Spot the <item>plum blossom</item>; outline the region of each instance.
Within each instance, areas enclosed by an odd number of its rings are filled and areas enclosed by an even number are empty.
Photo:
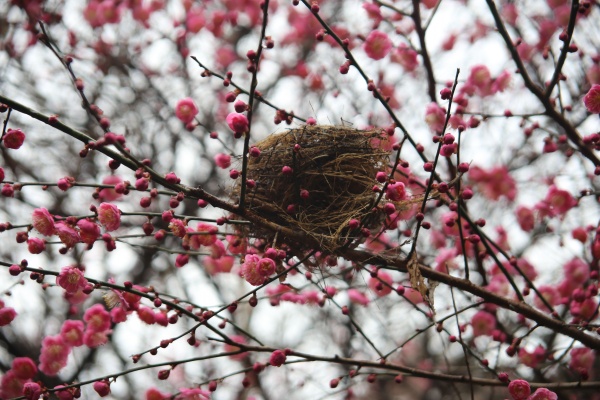
[[[517,221],[521,229],[526,232],[530,232],[533,230],[535,223],[535,217],[532,209],[528,207],[524,206],[518,206],[516,210],[516,215]]]
[[[392,43],[390,39],[387,34],[381,31],[377,30],[373,30],[367,37],[364,43],[364,48],[365,52],[371,59],[375,60],[379,60],[385,57],[390,51],[392,47]]]
[[[286,355],[284,351],[280,350],[275,350],[271,355],[269,359],[270,366],[271,365],[277,367],[279,367],[285,363],[286,359]]]
[[[33,360],[28,357],[16,357],[12,362],[11,369],[19,379],[27,380],[33,378],[37,372],[37,368]]]
[[[25,135],[22,130],[18,129],[11,129],[9,128],[2,139],[5,147],[9,149],[19,149],[23,144],[25,139]]]
[[[510,382],[508,388],[510,394],[514,400],[527,400],[527,399],[531,392],[530,384],[524,380],[518,379]]]
[[[510,201],[513,201],[516,197],[516,182],[510,174],[506,166],[499,166],[486,170],[476,166],[471,166],[469,173],[469,178],[477,184],[484,196],[491,200],[499,200],[501,196],[506,198]]]
[[[394,201],[400,201],[405,199],[406,197],[406,189],[404,183],[400,182],[396,182],[388,185],[386,189],[386,196],[389,200]]]
[[[56,281],[57,285],[63,288],[66,292],[71,294],[76,292],[81,289],[85,288],[88,283],[87,279],[84,276],[82,271],[78,268],[74,266],[66,266],[68,267],[63,267],[59,275],[57,276]]]
[[[79,229],[80,240],[89,245],[92,245],[100,236],[101,232],[99,226],[94,222],[88,219],[82,219],[77,222],[77,226]]]
[[[123,195],[122,193],[118,193],[114,188],[102,188],[98,193],[98,197],[101,201],[105,201],[107,202],[119,200]],[[105,185],[110,185],[114,186],[118,185],[123,184],[123,180],[119,176],[113,175],[109,175],[103,179],[102,184]]]
[[[367,296],[363,293],[356,289],[349,289],[347,292],[350,302],[363,305],[364,306],[368,305],[370,301]]]
[[[95,305],[87,309],[82,319],[86,322],[88,331],[101,332],[105,331],[109,329],[111,324],[110,314],[104,308],[101,304],[95,304]]]
[[[37,238],[29,238],[27,241],[28,247],[28,251],[32,254],[38,254],[42,253],[45,249],[46,247],[46,243],[44,240]]]
[[[241,274],[247,282],[254,286],[259,286],[263,284],[271,274],[275,273],[275,263],[272,259],[266,258],[261,258],[256,255],[247,255],[244,260],[244,262],[241,267]]]
[[[64,342],[66,344],[73,347],[77,347],[83,345],[83,337],[84,325],[83,321],[77,320],[67,320],[62,324],[60,335]]]
[[[33,211],[32,216],[32,223],[34,228],[40,233],[45,236],[52,236],[55,232],[55,228],[54,219],[51,215],[46,208],[38,208]]]
[[[600,84],[594,84],[587,93],[584,98],[584,103],[587,109],[591,113],[596,114],[600,114]]]
[[[539,388],[526,400],[557,400],[558,398],[557,394],[545,388]]]
[[[231,164],[231,156],[223,153],[219,153],[213,157],[216,165],[220,168],[224,169],[228,168]]]
[[[569,368],[580,373],[588,373],[594,365],[595,359],[595,355],[593,350],[589,348],[585,347],[575,347],[570,352],[571,359],[569,364]]]
[[[226,121],[230,129],[238,135],[240,135],[247,132],[249,127],[249,122],[246,116],[242,114],[236,113],[231,113],[226,116]]]
[[[473,337],[476,337],[484,335],[490,335],[496,327],[496,320],[495,316],[490,313],[486,311],[478,311],[472,318],[471,323],[473,330]]]
[[[442,108],[436,103],[431,103],[426,107],[425,116],[425,121],[432,130],[436,132],[441,133],[444,127],[446,116],[446,111]]]
[[[63,244],[68,248],[72,248],[76,244],[80,242],[80,237],[78,232],[71,226],[66,223],[61,221],[55,224],[55,229],[56,233]]]
[[[384,271],[378,271],[376,277],[371,277],[368,282],[368,287],[378,295],[376,296],[382,297],[387,295],[391,293],[392,289],[391,284],[392,286],[393,280],[391,275]]]
[[[198,109],[194,102],[194,100],[188,97],[180,100],[177,104],[175,109],[175,113],[178,119],[179,119],[186,125],[192,122],[198,113]]]
[[[563,217],[569,210],[578,204],[577,200],[567,191],[559,189],[554,185],[551,185],[544,200],[536,205],[536,207],[542,215],[552,217],[559,216]]]
[[[43,339],[42,344],[39,369],[45,374],[49,376],[57,375],[60,370],[66,366],[71,347],[65,343],[60,335],[48,336]]]
[[[120,227],[121,217],[120,212],[116,205],[108,203],[102,203],[97,207],[98,213],[98,218],[99,222],[103,225],[106,231],[110,232],[116,230]]]

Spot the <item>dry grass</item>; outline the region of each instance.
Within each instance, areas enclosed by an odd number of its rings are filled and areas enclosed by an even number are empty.
[[[247,191],[245,204],[247,208],[278,224],[326,239],[325,246],[336,246],[347,240],[349,235],[348,222],[352,219],[357,219],[370,229],[380,228],[384,218],[382,212],[373,209],[377,195],[372,188],[378,184],[375,178],[377,172],[386,170],[389,160],[389,153],[381,149],[377,143],[387,139],[387,135],[379,130],[362,131],[342,126],[305,126],[273,135],[254,145],[262,151],[260,157],[250,157],[248,167],[248,178],[256,181],[256,188]],[[268,242],[275,240],[274,233],[263,232],[250,228],[249,234],[263,238]],[[240,185],[233,189],[233,197],[240,197]],[[292,168],[292,173],[288,175],[281,173],[284,166]],[[300,197],[303,190],[309,191],[308,199]],[[293,245],[280,237],[277,242]]]

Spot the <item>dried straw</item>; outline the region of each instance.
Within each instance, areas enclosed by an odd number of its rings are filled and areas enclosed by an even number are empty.
[[[374,210],[377,193],[372,190],[377,183],[375,177],[377,172],[386,170],[389,160],[389,153],[380,148],[381,141],[388,140],[387,135],[379,130],[364,131],[342,126],[306,126],[272,135],[255,145],[261,150],[260,157],[249,157],[247,177],[256,181],[256,187],[247,191],[245,202],[247,208],[280,225],[301,230],[320,239],[328,251],[348,240],[349,233],[348,224],[351,219],[362,221],[368,229],[379,229],[384,219],[382,212]],[[268,242],[276,241],[297,247],[303,244],[287,242],[286,238],[275,238],[274,234],[250,228],[249,234],[263,238]],[[233,190],[233,196],[239,199],[240,189],[239,183]],[[284,166],[292,168],[292,173],[288,175],[281,173]],[[306,200],[301,197],[302,189],[310,194]]]

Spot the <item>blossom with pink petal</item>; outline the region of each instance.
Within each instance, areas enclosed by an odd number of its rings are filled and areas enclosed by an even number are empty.
[[[286,355],[284,351],[280,350],[275,350],[271,355],[269,359],[270,366],[271,365],[277,367],[279,367],[285,363],[286,359]]]
[[[381,270],[377,272],[377,277],[370,277],[368,284],[369,288],[377,294],[377,296],[382,297],[387,295],[391,293],[392,289],[391,285],[392,285],[393,281],[392,276],[386,272]]]
[[[71,248],[75,246],[81,240],[78,232],[71,226],[66,223],[61,221],[55,224],[55,229],[56,233],[61,241],[67,248]]]
[[[595,355],[593,350],[589,348],[585,347],[574,347],[570,352],[571,359],[569,364],[569,368],[580,373],[586,373],[590,371],[594,365],[595,359]]]
[[[109,395],[110,393],[110,387],[109,383],[105,380],[102,380],[94,382],[93,387],[100,397],[105,397]]]
[[[246,344],[247,343],[244,337],[240,335],[231,335],[230,338],[234,343]],[[240,347],[227,343],[224,346],[224,351],[227,352],[232,352],[239,351]],[[236,360],[242,360],[248,356],[248,352],[243,352],[241,353],[229,356],[229,358]]]
[[[84,333],[83,340],[84,344],[88,347],[93,348],[98,347],[107,343],[108,341],[108,334],[111,331],[93,331],[88,328]]]
[[[97,209],[99,222],[101,223],[108,232],[116,230],[120,227],[121,217],[120,211],[116,205],[109,203],[101,203]]]
[[[552,217],[559,216],[563,217],[569,210],[578,204],[577,200],[567,191],[559,189],[554,185],[551,185],[545,199],[536,205],[536,207],[542,215]]]
[[[261,258],[256,255],[247,255],[244,260],[244,262],[241,267],[241,274],[248,283],[255,286],[260,286],[267,280],[268,276],[275,272],[275,265],[274,261],[268,258]]]
[[[58,286],[62,287],[68,293],[74,293],[81,289],[85,288],[88,283],[87,279],[84,276],[82,270],[74,266],[66,266],[68,267],[63,267],[60,273],[56,278],[56,282]]]
[[[501,196],[511,201],[513,201],[516,197],[516,183],[513,177],[511,176],[507,167],[503,166],[494,167],[486,170],[477,166],[471,166],[468,177],[476,183],[484,196],[491,200],[499,200]]]
[[[492,82],[491,75],[489,69],[484,65],[477,65],[471,68],[469,77],[467,79],[467,85],[473,86],[478,94],[483,97],[492,94],[492,88],[491,90]]]
[[[46,246],[46,241],[38,238],[29,238],[27,241],[28,247],[28,251],[32,254],[39,254],[41,253],[45,250]]]
[[[186,234],[187,232],[185,224],[183,220],[179,219],[173,218],[170,222],[168,226],[172,233],[177,237],[183,238]]]
[[[375,60],[379,60],[385,57],[390,51],[392,47],[392,43],[388,35],[381,31],[377,30],[373,30],[367,37],[364,43],[364,48],[365,52],[370,58]]]
[[[220,168],[225,169],[230,167],[231,165],[231,156],[227,154],[221,153],[219,153],[213,157],[216,165]]]
[[[363,305],[364,306],[368,305],[370,301],[368,297],[363,293],[356,289],[349,289],[347,292],[350,302]]]
[[[109,329],[111,325],[111,320],[109,312],[100,304],[96,304],[85,311],[83,319],[87,324],[87,331],[101,332]]]
[[[77,222],[77,226],[79,229],[79,233],[81,241],[89,245],[93,245],[98,238],[99,238],[101,234],[100,227],[94,222],[88,219],[82,219]]]
[[[510,394],[514,400],[527,400],[527,399],[531,392],[530,386],[528,382],[524,380],[517,379],[510,382],[508,388]]]
[[[517,221],[522,230],[526,232],[529,232],[533,230],[535,223],[535,217],[532,209],[528,207],[524,206],[518,206],[516,210],[516,215]]]
[[[495,316],[490,313],[486,311],[478,311],[472,318],[471,323],[473,330],[473,337],[476,337],[484,335],[490,335],[496,327],[496,320]]]
[[[444,127],[446,116],[446,111],[442,108],[436,103],[431,103],[426,107],[425,116],[425,121],[427,124],[434,132],[441,133]]]
[[[64,343],[72,347],[77,347],[83,345],[83,337],[84,325],[83,321],[77,320],[65,320],[62,325],[60,335]]]
[[[117,193],[115,188],[102,188],[98,193],[98,198],[102,201],[109,202],[119,200],[124,195],[121,193]],[[103,185],[111,185],[115,186],[121,184],[123,184],[123,180],[118,176],[114,175],[111,175],[104,178],[102,182]]]
[[[27,380],[33,378],[37,372],[37,368],[34,362],[31,358],[27,357],[16,357],[12,362],[11,369],[19,379]]]
[[[202,246],[210,246],[216,243],[217,239],[216,234],[218,233],[218,229],[216,226],[206,223],[200,222],[197,226],[195,231],[200,234],[189,234],[189,244],[192,248],[197,250]],[[193,230],[188,230],[189,233],[194,232]]]
[[[43,339],[40,357],[40,363],[39,367],[40,371],[49,376],[56,376],[60,370],[66,366],[71,347],[65,343],[60,335],[55,336],[48,336]]]
[[[202,8],[198,7],[194,7],[187,13],[186,18],[186,27],[189,32],[194,33],[198,33],[206,24],[206,20],[204,16],[204,12]]]
[[[209,391],[198,388],[181,388],[179,394],[175,396],[175,400],[210,400],[211,396],[211,392]]]
[[[51,215],[46,208],[38,208],[33,211],[32,216],[32,224],[35,229],[41,234],[47,236],[52,236],[55,232],[55,226],[54,219]]]
[[[587,109],[591,113],[596,114],[600,114],[600,84],[594,84],[587,93],[584,98],[584,103]]]
[[[526,400],[557,400],[558,398],[557,394],[545,388],[539,388]]]
[[[197,107],[194,102],[194,100],[188,97],[180,100],[179,101],[176,106],[175,113],[178,119],[179,119],[186,125],[192,122],[199,111]]]
[[[226,121],[230,129],[237,134],[240,135],[248,131],[249,126],[249,122],[246,116],[242,114],[236,113],[231,113],[226,116]]]
[[[406,189],[404,183],[400,182],[396,182],[388,185],[386,189],[386,196],[389,200],[394,201],[400,201],[405,199],[406,197]]]
[[[11,129],[9,128],[2,139],[5,147],[9,149],[19,149],[23,144],[25,139],[25,135],[21,129]]]

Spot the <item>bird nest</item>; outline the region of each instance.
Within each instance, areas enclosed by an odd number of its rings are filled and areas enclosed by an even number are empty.
[[[279,134],[272,135],[255,145],[261,151],[258,157],[248,157],[247,178],[256,181],[256,187],[247,190],[245,197],[246,208],[277,224],[295,230],[300,230],[316,238],[327,250],[332,250],[359,232],[350,232],[349,223],[353,218],[361,222],[363,227],[370,229],[380,229],[385,218],[383,213],[374,208],[378,194],[373,189],[378,183],[375,178],[378,171],[386,171],[389,161],[389,152],[383,150],[381,144],[390,138],[380,130],[359,130],[342,126],[312,126],[307,125]],[[290,242],[284,237],[277,238],[273,232],[266,232],[251,226],[246,234],[264,239],[269,243],[276,241],[297,247],[303,245]],[[233,196],[239,199],[241,187],[239,183],[234,187]]]

